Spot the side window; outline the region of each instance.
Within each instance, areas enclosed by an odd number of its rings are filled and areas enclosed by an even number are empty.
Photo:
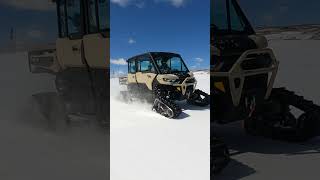
[[[58,14],[59,30],[59,35],[62,39],[63,38],[67,36],[67,32],[66,27],[67,29],[66,19],[65,4],[65,0],[60,0],[58,6]]]
[[[230,6],[231,4],[230,11],[231,25],[231,29],[234,30],[239,31],[243,31],[245,30],[245,26],[242,20],[236,11],[234,5],[233,6],[232,1],[230,1]]]
[[[95,33],[99,31],[98,24],[96,4],[96,0],[88,0],[88,14],[89,26],[88,31],[89,29],[89,33]]]
[[[67,11],[68,19],[67,17],[68,27],[68,34],[70,38],[80,38],[82,34],[81,23],[81,1],[79,0],[68,0],[67,3]]]
[[[149,59],[144,59],[140,61],[140,71],[142,72],[146,72],[144,73],[149,72],[155,72],[155,71],[154,67]]]
[[[99,17],[99,21],[100,27],[98,28],[102,31],[106,31],[110,28],[110,24],[109,19],[110,7],[109,9],[110,4],[109,0],[98,0],[98,7]]]
[[[132,73],[136,73],[136,68],[135,61],[130,61],[129,64],[129,72]]]
[[[214,24],[217,28],[222,29],[228,29],[227,13],[226,2],[225,0],[214,0],[212,1],[211,2],[211,7],[212,11],[210,12],[211,14],[211,19],[210,17],[211,23],[212,24]]]
[[[173,57],[172,59],[171,57],[171,71],[183,71],[182,64],[182,63],[181,59],[177,57]]]
[[[162,69],[166,69],[170,68],[170,60],[165,59],[158,57],[156,60],[158,66]]]

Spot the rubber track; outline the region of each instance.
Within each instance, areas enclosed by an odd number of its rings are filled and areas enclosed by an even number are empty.
[[[273,100],[274,98],[278,100],[282,103],[290,105],[295,107],[305,112],[316,112],[314,111],[320,112],[320,106],[317,105],[312,102],[314,101],[307,100],[302,96],[297,95],[292,91],[290,91],[284,88],[275,88],[272,90],[271,97]]]
[[[165,98],[161,96],[156,97],[163,103],[165,104],[173,110],[174,115],[171,117],[169,118],[173,118],[173,119],[178,117],[181,113],[182,111],[180,107],[172,101]]]

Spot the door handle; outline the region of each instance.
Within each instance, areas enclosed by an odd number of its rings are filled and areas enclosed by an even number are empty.
[[[149,78],[151,78],[151,76],[149,75],[146,76]]]
[[[72,51],[80,51],[79,47],[75,46],[72,46]]]

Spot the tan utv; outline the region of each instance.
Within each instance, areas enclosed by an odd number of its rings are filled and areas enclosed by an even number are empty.
[[[153,102],[153,110],[168,118],[177,118],[181,112],[181,108],[173,101],[178,101],[187,100],[188,103],[199,106],[206,106],[210,104],[210,96],[201,90],[196,89],[197,82],[192,72],[190,72],[182,58],[179,54],[164,52],[148,52],[131,58],[127,60],[128,64],[128,75],[119,79],[121,84],[126,84],[128,91],[126,92],[122,92],[122,95],[126,97],[136,97],[149,100]]]
[[[55,82],[56,92],[50,92],[40,93],[33,95],[41,111],[45,117],[52,119],[53,117],[62,116],[54,119],[60,120],[59,124],[66,125],[74,116],[87,117],[96,116],[100,123],[104,124],[108,124],[109,118],[109,31],[109,0],[54,0],[57,6],[58,32],[59,36],[55,43],[55,47],[44,49],[35,49],[29,51],[29,65],[31,73],[49,73],[55,76]]]

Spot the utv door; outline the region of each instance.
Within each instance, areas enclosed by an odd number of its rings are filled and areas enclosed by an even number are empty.
[[[142,56],[141,58],[140,56],[137,62],[137,71],[136,76],[137,82],[141,90],[148,91],[152,91],[153,89],[153,82],[156,76],[154,65],[152,64],[151,59],[147,56]]]
[[[110,57],[109,48],[109,38],[110,40],[109,33],[109,0],[88,0],[83,2],[86,3],[85,7],[87,15],[86,21],[87,33],[83,36],[84,53],[90,67],[96,69],[109,69],[109,61]]]
[[[86,68],[88,67],[95,69],[108,69],[109,65],[109,0],[57,0],[59,28],[59,38],[56,43],[58,58],[64,68],[69,67],[82,67]]]
[[[137,71],[136,64],[136,60],[134,59],[132,59],[128,61],[128,90],[133,91],[137,90],[138,86],[136,76]]]
[[[83,31],[82,6],[80,0],[60,0],[57,4],[58,8],[59,30],[60,37],[58,38],[56,42],[57,56],[59,61],[63,68],[72,67],[79,67],[83,66],[81,58],[82,53],[81,52],[81,47]]]

